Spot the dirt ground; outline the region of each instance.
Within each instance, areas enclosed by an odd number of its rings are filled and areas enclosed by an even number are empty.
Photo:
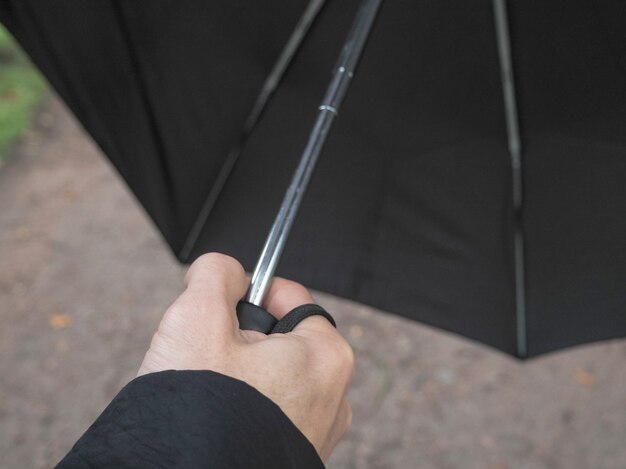
[[[117,392],[134,375],[162,313],[181,289],[183,268],[172,258],[157,232],[107,162],[58,101],[51,99],[22,143],[13,150],[13,158],[0,172],[0,468],[48,468],[58,461]],[[594,344],[551,355],[523,364],[475,343],[350,302],[319,294],[317,300],[331,310],[356,351],[358,368],[350,395],[354,410],[354,425],[331,459],[329,468],[543,469],[548,468],[626,469],[626,341]]]

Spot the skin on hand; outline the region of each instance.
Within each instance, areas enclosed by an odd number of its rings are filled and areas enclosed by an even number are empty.
[[[185,276],[186,289],[166,312],[146,354],[138,375],[167,370],[211,370],[243,381],[254,387],[278,405],[314,446],[325,463],[332,451],[351,423],[352,412],[346,397],[347,388],[354,372],[354,355],[348,343],[326,319],[320,316],[313,316],[302,321],[291,333],[267,335],[254,331],[240,331],[236,313],[236,304],[245,294],[250,283],[242,267],[233,257],[213,253],[197,258]],[[276,277],[267,296],[264,308],[279,319],[297,306],[315,302],[308,291],[302,285]]]

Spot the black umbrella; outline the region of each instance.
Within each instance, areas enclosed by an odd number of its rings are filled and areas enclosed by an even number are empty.
[[[352,86],[326,145],[277,272],[317,288],[469,336],[517,356],[529,356],[585,342],[622,336],[626,333],[626,191],[622,182],[626,169],[626,37],[626,10],[615,2],[509,1],[509,23],[502,2],[482,0],[434,0],[419,2],[386,1],[381,9]],[[358,7],[359,1],[276,0],[271,3],[234,1],[162,0],[147,2],[84,0],[0,0],[0,19],[9,27],[130,185],[180,259],[188,262],[209,249],[230,253],[252,269],[312,127],[331,72]]]

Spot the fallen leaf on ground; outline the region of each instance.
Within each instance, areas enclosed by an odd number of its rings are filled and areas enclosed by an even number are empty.
[[[55,313],[50,316],[48,322],[50,327],[56,330],[64,329],[72,325],[74,319],[69,314],[61,313]]]
[[[74,186],[70,183],[66,183],[63,188],[63,194],[65,199],[70,200],[74,200],[76,197],[76,190]]]
[[[588,371],[581,368],[578,368],[575,373],[574,377],[579,384],[586,386],[591,386],[595,384],[595,375]]]
[[[31,233],[31,231],[28,227],[24,226],[19,226],[21,227],[16,228],[14,232],[14,238],[19,241],[21,241],[25,240],[30,237]]]

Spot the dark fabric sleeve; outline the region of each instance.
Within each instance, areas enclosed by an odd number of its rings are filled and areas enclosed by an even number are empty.
[[[83,468],[221,468],[324,469],[323,464],[313,446],[280,409],[277,405],[252,387],[241,381],[210,371],[164,371],[143,376],[131,381],[116,397],[58,465],[56,469]]]

